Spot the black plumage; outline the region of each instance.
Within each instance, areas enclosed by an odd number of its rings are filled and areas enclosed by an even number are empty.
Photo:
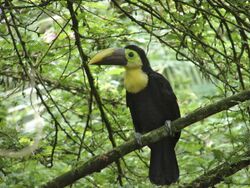
[[[98,53],[90,60],[89,64],[94,65],[119,65],[125,67],[124,85],[127,91],[126,100],[130,110],[136,132],[145,133],[164,125],[167,119],[172,121],[180,117],[180,113],[176,97],[168,81],[160,74],[152,70],[152,69],[144,51],[144,50],[134,45],[125,46],[125,49],[119,48],[109,48]],[[177,181],[179,176],[179,171],[174,148],[180,136],[180,131],[173,136],[169,136],[156,143],[149,145],[151,152],[149,175],[151,182],[158,185],[163,185],[170,184]]]
[[[180,113],[176,97],[173,91],[169,82],[160,74],[152,70],[150,66],[149,62],[144,51],[140,48],[133,45],[125,47],[135,51],[139,54],[143,64],[142,69],[148,76],[148,84],[144,89],[137,93],[131,93],[127,92],[126,95],[127,106],[129,107],[133,121],[136,132],[145,133],[157,128],[163,126],[166,120],[170,120],[172,121],[180,117]],[[150,145],[151,153],[150,163],[149,176],[151,182],[157,185],[167,185],[177,181],[179,176],[179,170],[174,148],[180,136],[180,133],[176,133],[173,137],[169,136],[158,142]]]

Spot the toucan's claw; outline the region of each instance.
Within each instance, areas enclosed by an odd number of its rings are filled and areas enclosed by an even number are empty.
[[[134,135],[137,143],[141,146],[142,146],[142,134],[138,132],[135,132],[135,135]]]
[[[165,123],[165,127],[168,134],[168,136],[174,137],[175,136],[175,132],[172,127],[171,124],[171,120],[166,120]]]

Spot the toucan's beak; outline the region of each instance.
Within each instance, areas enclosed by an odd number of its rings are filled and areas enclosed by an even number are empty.
[[[127,61],[125,55],[125,49],[119,48],[108,48],[98,53],[90,60],[89,64],[92,65],[121,65],[125,66],[127,63]]]

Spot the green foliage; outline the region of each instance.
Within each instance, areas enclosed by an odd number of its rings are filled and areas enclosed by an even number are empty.
[[[88,62],[81,62],[79,51],[76,47],[71,18],[66,1],[22,1],[12,0],[0,4],[0,28],[0,136],[0,149],[9,149],[17,151],[33,143],[35,135],[26,125],[33,117],[34,109],[40,109],[45,126],[39,148],[29,156],[15,159],[4,157],[0,158],[0,187],[37,187],[83,162],[112,148],[106,127],[89,83],[84,66]],[[249,87],[250,83],[249,16],[250,1],[172,1],[134,0],[132,1],[74,1],[74,7],[79,25],[79,32],[84,53],[89,58],[102,49],[110,47],[123,47],[131,43],[139,45],[146,50],[153,68],[167,77],[174,89],[183,115],[208,104]],[[240,154],[250,148],[249,131],[249,102],[194,124],[184,130],[176,149],[181,173],[179,182],[174,187],[190,182],[230,158],[234,154]],[[133,127],[129,112],[126,107],[125,92],[123,87],[122,68],[107,68],[91,67],[91,72],[95,80],[95,85],[101,97],[104,110],[112,128],[113,135],[117,145],[121,144],[133,136]],[[142,151],[136,151],[127,155],[121,161],[123,187],[153,187],[148,178],[149,149],[144,147]],[[117,166],[113,164],[100,172],[92,174],[76,182],[73,187],[119,187]],[[244,169],[222,182],[216,187],[249,187],[249,169]],[[36,88],[33,92],[24,93],[31,85],[30,77],[32,69],[35,73]],[[32,106],[30,101],[33,96],[38,97],[39,103]],[[22,106],[26,106],[10,114],[10,109]]]

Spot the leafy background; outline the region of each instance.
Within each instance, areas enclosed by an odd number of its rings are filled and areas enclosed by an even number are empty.
[[[38,187],[81,163],[112,148],[104,120],[90,86],[84,63],[80,58],[79,52],[75,44],[75,39],[69,7],[69,1],[29,1],[6,0],[0,3],[0,92],[0,136],[0,148],[17,151],[33,143],[36,132],[34,128],[34,108],[40,110],[44,125],[42,138],[37,149],[31,155],[18,158],[0,157],[0,187]],[[74,9],[77,17],[82,48],[86,59],[92,57],[97,51],[110,47],[123,47],[129,44],[137,44],[145,49],[153,68],[167,77],[174,89],[183,115],[220,99],[248,88],[250,84],[249,11],[250,1],[197,1],[193,0],[183,1],[124,0],[116,1],[80,1],[74,1]],[[191,181],[222,163],[231,159],[233,155],[249,150],[249,102],[211,117],[184,129],[176,150],[181,172],[179,182],[171,187],[177,187]],[[89,67],[95,80],[95,85],[102,100],[102,106],[112,128],[112,134],[117,145],[121,144],[133,136],[133,127],[129,113],[125,103],[125,93],[122,80],[123,68],[111,68]],[[147,177],[148,173],[149,149],[144,147],[143,150],[130,153],[120,160],[121,171],[117,169],[117,164],[113,164],[101,171],[76,182],[72,187],[117,187],[121,186],[126,187],[153,187]],[[246,168],[227,178],[215,187],[250,187],[250,171]],[[34,76],[36,88],[32,90],[32,71],[36,71]]]

